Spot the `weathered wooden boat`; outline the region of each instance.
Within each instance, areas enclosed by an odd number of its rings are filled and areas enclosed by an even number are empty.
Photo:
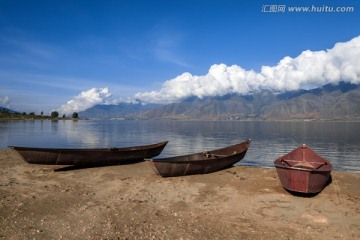
[[[287,154],[281,157],[277,158],[274,162],[276,169],[278,175],[281,183],[284,188],[292,192],[308,194],[321,192],[327,184],[330,178],[330,174],[332,169],[332,164],[327,160],[322,157],[315,152],[309,147],[304,144]]]
[[[180,156],[158,159],[144,159],[148,161],[155,173],[163,177],[168,177],[189,175],[196,174],[204,174],[213,172],[221,170],[229,167],[243,159],[250,145],[251,141],[250,139],[242,143],[227,147],[211,151],[204,152]]]
[[[83,149],[66,149],[44,148],[18,147],[14,146],[8,146],[14,150],[27,162],[33,164],[62,165],[74,165],[78,166],[83,165],[110,165],[140,161],[146,158],[158,156],[162,151],[168,142],[167,141],[149,145],[120,148],[105,148]]]

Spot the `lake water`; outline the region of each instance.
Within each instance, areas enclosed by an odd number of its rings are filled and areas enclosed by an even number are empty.
[[[249,165],[259,167],[273,167],[273,161],[278,157],[305,143],[322,156],[332,162],[335,171],[360,172],[360,122],[308,122],[228,121],[179,121],[165,120],[153,121],[83,120],[79,121],[63,120],[56,121],[44,120],[28,121],[0,121],[0,149],[4,149],[11,145],[21,146],[67,148],[116,147],[122,147],[138,145],[144,145],[169,140],[168,144],[159,157],[166,157],[186,154],[219,148],[238,143],[250,138],[252,142],[247,154],[238,165]]]

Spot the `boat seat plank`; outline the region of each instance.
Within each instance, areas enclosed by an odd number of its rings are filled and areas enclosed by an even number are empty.
[[[290,167],[306,168],[311,169],[318,169],[324,165],[328,164],[325,162],[321,163],[323,162],[306,161],[296,160],[285,159],[281,159],[281,162],[284,166],[285,164],[283,163],[285,163]]]

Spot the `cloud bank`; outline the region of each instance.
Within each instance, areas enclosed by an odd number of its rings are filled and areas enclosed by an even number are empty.
[[[196,76],[187,72],[180,75],[173,79],[164,82],[160,90],[156,91],[137,93],[134,97],[142,102],[151,103],[167,103],[178,102],[190,97],[196,97],[201,98],[211,96],[222,96],[228,94],[236,94],[245,95],[261,89],[270,89],[281,92],[303,89],[307,89],[319,87],[329,83],[336,84],[342,81],[358,84],[360,83],[360,35],[347,42],[336,43],[333,48],[321,51],[313,51],[307,50],[303,52],[298,56],[294,58],[287,56],[280,60],[276,66],[263,66],[260,72],[256,72],[252,70],[246,70],[241,67],[236,65],[228,66],[224,64],[216,64],[211,66],[207,74],[202,76]]]
[[[92,88],[86,91],[81,92],[78,96],[76,96],[71,100],[64,104],[57,110],[60,114],[64,114],[68,115],[76,112],[78,113],[99,104],[106,105],[113,104],[115,105],[121,103],[131,103],[135,104],[142,103],[132,98],[125,99],[123,98],[113,98],[111,93],[108,87],[102,88]]]
[[[85,110],[98,104],[108,104],[110,100],[111,93],[107,87],[103,88],[93,88],[89,90],[81,92],[78,96],[76,96],[65,104],[62,105],[58,111],[62,114],[71,114],[74,112],[80,112]]]
[[[0,107],[9,108],[10,106],[10,98],[8,96],[4,96],[6,97],[0,98]]]
[[[201,98],[215,96],[222,96],[228,94],[235,94],[246,95],[262,89],[269,89],[280,92],[292,91],[293,90],[317,88],[329,83],[336,85],[341,81],[349,82],[355,84],[360,84],[360,35],[347,42],[339,43],[335,44],[333,48],[321,51],[312,51],[308,50],[304,51],[298,56],[294,58],[287,56],[280,60],[276,66],[263,66],[260,72],[256,72],[252,70],[246,70],[241,67],[236,65],[228,66],[224,64],[216,64],[211,66],[207,74],[202,76],[196,76],[187,72],[180,75],[173,79],[164,82],[159,91],[143,92],[137,93],[132,99],[124,100],[111,98],[111,93],[107,87],[103,88],[94,88],[82,92],[77,96],[60,107],[58,111],[62,114],[71,114],[74,112],[80,112],[99,104],[117,104],[120,102],[162,103],[164,104],[178,102],[190,97],[196,97]],[[0,99],[0,104],[4,105],[9,104],[9,99],[5,97],[4,99]]]

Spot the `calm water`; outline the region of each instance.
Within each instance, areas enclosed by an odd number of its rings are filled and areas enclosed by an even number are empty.
[[[150,144],[166,140],[170,141],[160,156],[165,157],[185,154],[218,148],[241,142],[251,137],[252,143],[246,156],[240,165],[250,165],[260,167],[273,167],[273,162],[277,157],[285,154],[301,144],[305,143],[321,155],[332,162],[336,171],[343,171],[360,172],[360,122],[251,122],[229,121],[124,121],[97,121],[93,120],[85,121],[42,121],[0,121],[0,149],[5,149],[8,145],[43,147],[70,148],[105,147],[120,147]]]

